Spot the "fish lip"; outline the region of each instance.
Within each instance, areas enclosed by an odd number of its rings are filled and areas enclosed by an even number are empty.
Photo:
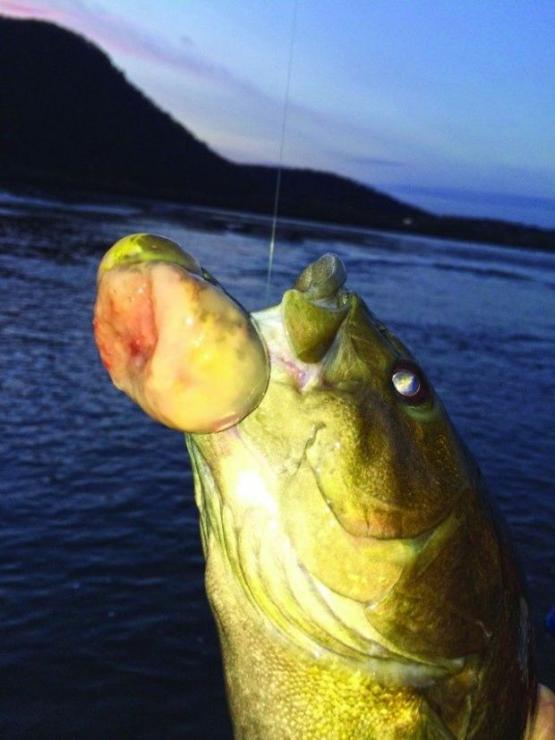
[[[340,321],[333,341],[318,361],[304,361],[298,357],[289,339],[283,315],[283,304],[281,300],[279,303],[251,312],[250,316],[265,344],[271,363],[271,380],[290,382],[293,380],[300,392],[307,392],[315,386],[328,386],[323,377],[327,359],[341,334],[340,330],[347,318],[348,314]],[[316,299],[313,303],[323,308],[338,309],[333,296]]]
[[[98,271],[98,292],[94,310],[93,330],[102,361],[116,387],[123,391],[150,416],[171,428],[200,433],[214,433],[238,423],[257,407],[266,394],[270,373],[268,349],[249,313],[217,283],[173,259],[155,259],[137,260],[133,256],[111,266],[109,249]]]
[[[281,302],[267,308],[252,312],[250,316],[257,329],[259,334],[265,345],[271,365],[270,379],[268,385],[273,381],[281,381],[290,382],[292,378],[300,391],[306,391],[321,381],[323,362],[311,363],[304,362],[297,357],[287,338],[282,313],[282,306]]]

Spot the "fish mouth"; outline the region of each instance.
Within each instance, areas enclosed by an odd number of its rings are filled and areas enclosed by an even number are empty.
[[[281,309],[286,337],[295,357],[303,363],[319,363],[330,348],[342,323],[352,307],[353,295],[342,289],[347,277],[344,265],[337,255],[327,253],[306,267],[299,275],[292,289],[285,292],[281,304]]]
[[[156,235],[136,234],[120,239],[106,254],[98,270],[98,295],[95,307],[94,331],[101,358],[114,383],[157,421],[189,434],[211,434],[246,423],[265,398],[269,400],[256,415],[272,426],[278,401],[273,386],[288,386],[293,396],[286,400],[298,421],[309,412],[314,422],[310,430],[305,427],[306,439],[312,438],[315,423],[321,429],[306,456],[321,478],[333,481],[322,488],[334,514],[351,535],[393,538],[417,535],[448,512],[451,501],[438,492],[422,517],[415,502],[405,507],[405,490],[386,469],[397,467],[409,474],[410,446],[401,439],[407,428],[403,410],[391,394],[391,365],[403,353],[357,295],[345,289],[346,271],[339,257],[329,253],[306,267],[278,305],[250,316],[195,259],[172,241]],[[354,432],[344,443],[355,459],[381,459],[383,476],[393,488],[359,482],[346,464],[336,462],[341,426]],[[353,504],[337,499],[334,490],[351,490]],[[409,451],[402,457],[397,452],[404,446]],[[291,416],[282,423],[291,426]]]
[[[120,239],[107,252],[99,265],[93,326],[95,338],[102,361],[116,387],[124,392],[150,416],[167,426],[189,433],[210,433],[225,430],[237,424],[254,411],[263,399],[269,383],[271,364],[286,366],[301,379],[317,378],[319,363],[333,342],[340,325],[349,311],[349,294],[341,290],[346,278],[345,268],[338,256],[327,254],[305,268],[278,306],[251,315],[189,254],[173,241],[157,235],[138,233]],[[272,312],[281,314],[282,321],[273,323]]]
[[[357,296],[343,289],[347,277],[345,268],[340,258],[336,254],[327,253],[309,265],[300,273],[291,289],[286,290],[279,304],[254,312],[251,317],[264,339],[271,361],[271,373],[273,381],[293,383],[301,393],[322,382],[324,364],[330,349],[337,338],[340,327],[352,310],[355,303],[360,302]]]

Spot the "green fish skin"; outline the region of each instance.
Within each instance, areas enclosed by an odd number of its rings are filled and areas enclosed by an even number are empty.
[[[326,255],[307,267],[279,304],[249,317],[267,349],[270,371],[265,393],[239,415],[243,419],[220,431],[187,434],[206,563],[206,588],[220,635],[230,709],[236,738],[307,739],[471,738],[485,740],[555,737],[550,693],[541,694],[537,712],[529,617],[522,582],[505,538],[492,513],[478,467],[453,428],[439,399],[409,350],[374,317],[359,296],[345,289],[345,270],[337,256]]]

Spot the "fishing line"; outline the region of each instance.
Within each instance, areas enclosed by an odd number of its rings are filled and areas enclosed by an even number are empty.
[[[284,146],[288,110],[289,106],[289,96],[296,27],[298,4],[298,0],[294,0],[293,16],[291,30],[289,51],[285,89],[281,130],[275,193],[273,210],[271,234],[269,248],[266,290],[266,302],[269,302],[269,297],[275,248],[275,243],[282,175]]]

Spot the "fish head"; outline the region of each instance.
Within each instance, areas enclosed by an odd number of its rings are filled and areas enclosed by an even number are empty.
[[[336,255],[325,255],[305,269],[277,306],[249,315],[196,260],[168,238],[136,233],[117,242],[103,258],[98,273],[99,292],[95,310],[95,334],[101,357],[115,384],[160,422],[195,435],[232,429],[259,449],[260,459],[272,469],[306,464],[317,478],[324,500],[346,531],[353,535],[386,538],[414,536],[436,524],[452,506],[466,484],[468,473],[467,458],[442,406],[425,375],[405,346],[372,314],[360,297],[344,288],[347,273]]]
[[[325,255],[302,271],[293,288],[286,291],[279,306],[252,315],[266,343],[271,360],[270,384],[256,413],[242,423],[241,433],[260,440],[266,437],[266,458],[279,466],[275,450],[281,449],[282,462],[295,460],[310,469],[326,505],[345,531],[355,537],[386,539],[416,537],[442,521],[468,486],[473,467],[431,383],[409,350],[375,317],[361,298],[345,288],[346,271],[338,256]],[[297,512],[302,518],[302,499]]]

